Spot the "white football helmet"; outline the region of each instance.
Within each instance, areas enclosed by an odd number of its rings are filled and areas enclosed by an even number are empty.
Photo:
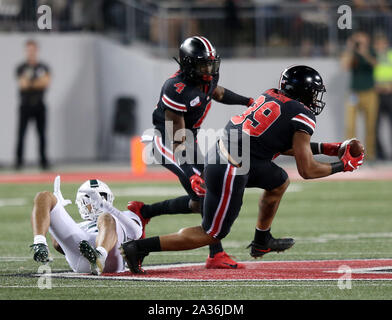
[[[95,221],[98,217],[98,216],[104,212],[98,208],[93,207],[91,204],[91,198],[85,193],[80,190],[86,190],[93,189],[97,191],[102,197],[107,202],[112,205],[114,200],[114,196],[108,185],[101,181],[97,179],[86,180],[79,188],[76,197],[75,203],[77,204],[79,212],[81,216],[84,220],[88,220]]]

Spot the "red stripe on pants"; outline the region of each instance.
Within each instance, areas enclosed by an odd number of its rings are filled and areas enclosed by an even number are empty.
[[[226,181],[224,187],[223,199],[220,205],[214,218],[214,220],[209,233],[214,237],[218,234],[221,228],[220,226],[223,219],[226,214],[227,210],[227,207],[230,201],[231,197],[231,191],[232,193],[231,186],[232,180],[234,179],[233,172],[236,168],[231,165],[229,165],[229,169],[228,173],[226,177]]]

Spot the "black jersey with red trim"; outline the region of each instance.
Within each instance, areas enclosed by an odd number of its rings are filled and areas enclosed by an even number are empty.
[[[250,156],[259,159],[273,159],[275,155],[286,151],[292,148],[293,135],[297,131],[303,131],[312,136],[316,125],[316,120],[315,116],[310,109],[300,102],[289,98],[284,95],[277,89],[269,89],[260,96],[251,107],[246,110],[243,114],[232,117],[226,126],[223,141],[228,149],[237,149],[235,154],[240,156],[247,151],[240,152],[242,147],[242,134],[250,137]]]
[[[167,109],[184,116],[185,124],[185,128],[193,131],[195,135],[206,117],[211,107],[212,95],[218,83],[219,75],[215,76],[209,84],[203,85],[202,89],[193,82],[187,79],[182,72],[179,71],[166,81],[162,87],[158,103],[153,113],[153,125],[162,133],[164,133],[165,125],[165,110]]]

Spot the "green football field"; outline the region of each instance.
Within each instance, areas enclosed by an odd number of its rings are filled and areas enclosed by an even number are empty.
[[[340,289],[337,280],[309,281],[232,281],[228,280],[208,282],[194,281],[180,282],[160,281],[129,281],[52,278],[50,289],[39,289],[38,278],[31,275],[37,273],[39,266],[33,259],[29,246],[32,242],[30,217],[34,195],[40,190],[52,190],[52,184],[0,184],[0,300],[29,299],[109,299],[154,300],[158,299],[173,300],[179,299],[206,300],[228,299],[232,300],[319,299],[368,299],[383,300],[392,298],[392,280],[354,280],[350,288]],[[272,234],[276,237],[290,236],[296,239],[296,246],[283,253],[271,253],[264,256],[263,261],[274,261],[356,259],[373,259],[392,258],[392,181],[303,181],[292,182],[282,202],[272,228]],[[252,261],[247,246],[253,238],[260,190],[250,189],[245,193],[244,204],[230,234],[223,242],[225,250],[239,261]],[[117,208],[124,209],[129,200],[137,200],[149,203],[181,195],[182,191],[177,183],[109,183],[116,197],[114,203]],[[147,226],[147,236],[151,236],[175,232],[181,228],[200,224],[201,219],[198,214],[155,217]],[[204,262],[208,254],[207,247],[190,251],[153,253],[144,260],[144,266],[162,264],[188,262]],[[54,251],[50,244],[51,253],[55,260],[50,265],[52,272],[70,270],[63,256]],[[62,183],[63,197],[74,200],[78,184]],[[75,204],[66,207],[76,221],[81,221]]]

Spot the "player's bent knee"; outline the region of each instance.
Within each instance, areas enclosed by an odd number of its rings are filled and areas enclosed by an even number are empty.
[[[217,240],[213,237],[207,233],[200,227],[195,227],[191,228],[184,228],[179,230],[178,233],[184,241],[185,242],[200,245],[204,245],[211,244],[217,242]]]
[[[201,208],[200,201],[190,200],[190,205],[189,203],[190,209],[193,210],[191,211],[195,213],[199,213],[201,212]]]
[[[42,191],[37,193],[34,199],[34,202],[35,204],[45,202],[52,201],[54,197],[53,193],[49,191]]]
[[[259,200],[265,203],[273,203],[280,200],[287,189],[290,183],[289,179],[287,179],[283,184],[276,188],[271,190],[266,191],[262,197]]]
[[[280,187],[284,188],[284,190],[285,192],[290,184],[290,180],[288,177],[287,179],[283,185]]]
[[[290,181],[288,178],[283,184],[276,188],[270,191],[273,193],[280,196],[284,194],[284,193],[287,189],[290,183]]]

